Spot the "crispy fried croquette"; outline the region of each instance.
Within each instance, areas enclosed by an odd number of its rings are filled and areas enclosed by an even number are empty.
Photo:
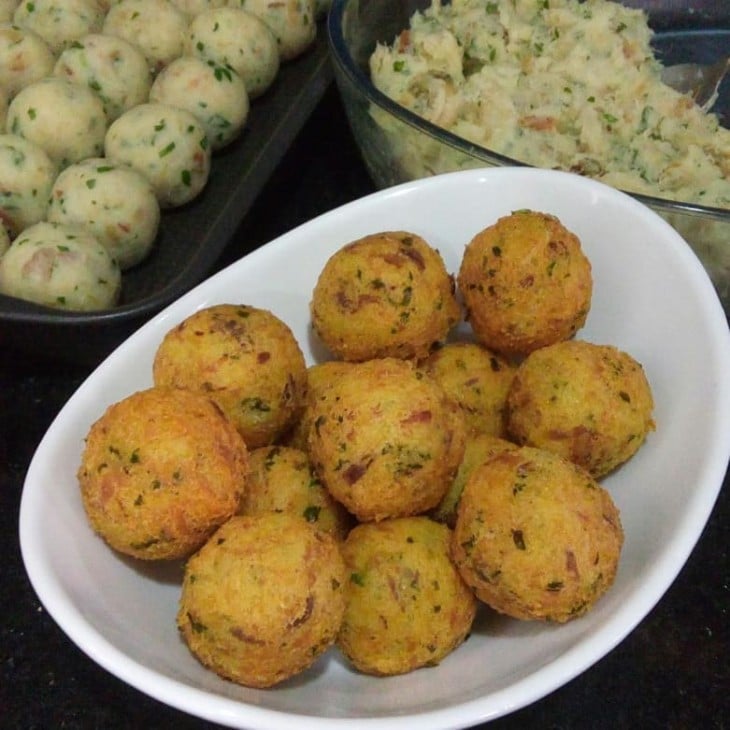
[[[456,475],[440,503],[430,514],[432,518],[453,528],[456,518],[459,501],[465,484],[472,471],[497,453],[507,450],[516,449],[517,445],[505,439],[485,433],[479,434],[467,434],[464,454]]]
[[[294,515],[269,513],[255,516],[235,516],[225,523],[187,563],[177,617],[178,627],[191,652],[202,664],[223,677],[245,686],[260,688],[271,687],[305,670],[333,644],[340,628],[345,606],[345,565],[336,539]]]
[[[313,405],[320,400],[325,398],[330,387],[340,373],[345,371],[352,364],[344,361],[330,360],[313,364],[307,368],[307,380],[304,404],[299,417],[289,432],[282,437],[281,442],[285,445],[305,451],[308,449],[308,436],[311,425]]]
[[[140,559],[172,559],[186,556],[200,547],[216,528],[235,513],[245,486],[248,458],[246,446],[237,431],[215,404],[203,394],[168,388],[152,388],[137,392],[110,406],[92,426],[87,436],[78,475],[84,507],[92,527],[114,549]]]
[[[603,476],[633,456],[645,441],[646,435],[654,429],[652,391],[642,366],[631,356],[615,347],[575,340],[556,344],[534,352],[525,359],[517,371],[507,399],[507,420],[510,437],[518,443],[540,447],[556,452],[585,468],[595,477]]]
[[[463,578],[479,599],[498,611],[518,619],[534,619],[564,622],[586,613],[614,582],[623,542],[623,534],[618,511],[609,494],[582,468],[554,453],[530,447],[521,447],[494,456],[472,472],[461,495],[451,546],[451,555]]]
[[[358,525],[352,530],[342,548],[349,576],[346,586],[346,607],[338,641],[339,649],[360,672],[376,675],[394,675],[437,664],[464,641],[470,630],[478,603],[449,558],[450,529],[423,516],[396,519]]]
[[[251,306],[221,303],[199,310],[167,332],[156,353],[153,368],[155,384],[203,391],[213,398],[235,425],[251,449],[271,444],[290,428],[298,417],[303,403],[306,385],[306,364],[298,343],[289,327],[271,312]]]
[[[298,515],[314,526],[324,530],[339,539],[344,539],[352,524],[352,517],[341,504],[334,499],[314,473],[307,453],[296,448],[274,445],[250,451],[249,472],[246,489],[238,510],[239,514],[254,515],[269,512],[281,512]]]
[[[449,343],[435,350],[420,366],[437,381],[464,412],[467,431],[474,433],[485,433],[500,437],[505,436],[504,412],[507,395],[516,367],[512,362],[477,343],[460,341]]]
[[[327,397],[314,404],[309,440],[309,453],[316,472],[332,495],[362,522],[417,514],[435,507],[444,495],[463,457],[465,434],[462,414],[433,379],[417,370],[410,361],[386,358],[354,364],[338,376],[327,392]]]
[[[590,262],[583,252],[580,240],[554,216],[524,209],[504,217],[475,235],[466,247],[458,274],[458,284],[467,309],[466,316],[478,341],[496,351],[509,356],[521,356],[543,346],[570,338],[585,322],[590,307],[592,292],[592,276]]]
[[[312,295],[311,308],[312,324],[319,337],[337,358],[349,361],[360,361],[382,357],[421,358],[426,356],[434,344],[442,341],[462,316],[455,296],[453,279],[447,272],[440,254],[422,238],[412,233],[401,231],[389,231],[369,235],[347,244],[330,257],[320,274]]]

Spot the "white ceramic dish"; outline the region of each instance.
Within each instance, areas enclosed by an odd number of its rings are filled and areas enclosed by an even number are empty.
[[[677,233],[654,213],[630,197],[595,182],[565,173],[521,168],[452,173],[391,188],[332,211],[283,236],[212,277],[163,311],[112,353],[68,401],[41,442],[27,474],[20,512],[20,541],[26,568],[41,601],[70,639],[104,668],[139,690],[188,713],[232,727],[279,730],[283,727],[397,730],[469,727],[511,712],[542,697],[589,667],[622,640],[660,599],[688,557],[712,509],[727,466],[730,447],[730,335],[721,306],[701,264]],[[620,346],[643,363],[655,393],[657,430],[634,458],[605,481],[621,511],[626,537],[616,584],[589,615],[562,626],[518,622],[483,613],[470,639],[439,666],[388,679],[356,675],[333,649],[305,674],[273,690],[250,690],[221,680],[196,663],[177,635],[174,619],[179,589],[180,565],[140,565],[113,553],[89,530],[80,501],[75,475],[87,429],[108,404],[151,384],[151,358],[165,331],[196,309],[218,302],[243,302],[270,309],[292,326],[310,363],[323,356],[309,329],[308,302],[317,276],[329,255],[346,242],[381,229],[408,229],[420,234],[441,250],[451,272],[457,269],[463,247],[475,232],[515,209],[527,207],[552,213],[580,236],[594,269],[594,302],[581,338]]]

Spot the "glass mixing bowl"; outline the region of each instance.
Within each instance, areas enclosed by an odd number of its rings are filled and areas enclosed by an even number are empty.
[[[408,26],[413,13],[429,6],[429,0],[333,0],[328,19],[328,36],[336,80],[351,127],[370,175],[378,187],[387,187],[410,180],[461,169],[484,167],[519,166],[523,163],[472,143],[429,122],[393,101],[375,87],[370,79],[368,62],[377,42],[389,44]],[[691,8],[679,9],[669,0],[626,0],[625,4],[646,9],[654,34],[653,42],[657,56],[665,65],[683,62],[709,63],[726,54],[730,43],[730,6],[702,0],[693,1]],[[730,313],[730,210],[715,208],[632,193],[671,224],[691,246],[703,263],[717,290],[726,312]],[[730,84],[727,79],[719,89],[719,97],[713,109],[726,127],[730,118]]]

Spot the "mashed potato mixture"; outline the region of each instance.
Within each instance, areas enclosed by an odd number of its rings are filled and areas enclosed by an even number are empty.
[[[403,31],[390,46],[378,45],[370,59],[371,78],[378,89],[419,116],[469,141],[499,153],[539,167],[555,167],[584,174],[624,190],[721,208],[730,208],[730,131],[720,126],[717,116],[703,112],[691,99],[660,83],[661,67],[650,46],[651,34],[644,12],[603,0],[510,0],[454,0],[449,4],[434,0],[429,8],[412,16],[410,28]]]

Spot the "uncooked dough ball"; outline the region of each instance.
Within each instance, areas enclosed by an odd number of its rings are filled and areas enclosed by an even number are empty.
[[[105,138],[105,153],[107,158],[116,164],[127,165],[137,170],[150,181],[162,208],[177,207],[190,201],[200,193],[207,182],[210,170],[211,152],[203,127],[190,112],[159,103],[146,103],[130,109],[112,123]]]
[[[18,236],[0,260],[0,293],[52,307],[69,310],[91,311],[111,308],[117,301],[122,287],[120,269],[107,251],[90,232],[83,228],[49,223],[42,221],[27,229]]]
[[[9,97],[8,93],[6,89],[0,85],[0,130],[5,129],[7,114],[9,103]]]
[[[103,105],[99,97],[87,87],[54,77],[48,77],[23,88],[11,102],[8,109],[7,130],[31,140],[43,148],[55,164],[62,168],[83,159],[101,155],[107,123]]]
[[[241,8],[247,12],[252,13],[263,20],[273,33],[279,48],[279,55],[282,61],[288,61],[299,56],[311,46],[317,36],[317,25],[316,18],[317,12],[315,0],[240,0],[229,0],[230,5]]]
[[[147,100],[152,80],[152,76],[145,57],[139,49],[124,39],[115,36],[102,34],[89,34],[62,52],[54,67],[54,75],[89,87],[97,94],[103,103],[107,118],[110,123],[128,109]]]
[[[11,244],[10,237],[8,232],[4,225],[0,225],[0,258],[8,250]]]
[[[264,22],[254,15],[238,8],[221,8],[203,12],[193,19],[189,29],[186,48],[188,53],[223,66],[230,66],[242,77],[250,99],[260,96],[271,86],[279,71],[280,59],[276,40],[272,32]]]
[[[46,214],[50,191],[57,174],[57,168],[43,148],[33,142],[14,134],[0,135],[0,215],[4,225],[13,237],[29,226],[42,220]]]
[[[82,225],[89,229],[105,247],[124,271],[145,258],[151,249],[157,234],[160,218],[160,208],[151,184],[143,175],[134,169],[112,164],[102,158],[90,158],[65,169],[57,178],[52,188],[47,220],[58,223]]]
[[[22,88],[51,74],[55,60],[53,53],[47,43],[37,34],[26,28],[22,28],[11,23],[3,23],[0,27],[0,83],[11,97],[18,93]]]
[[[104,8],[98,0],[34,0],[20,3],[14,13],[14,24],[27,28],[35,32],[45,40],[55,55],[75,41],[90,33],[100,31],[104,18]]]
[[[103,25],[104,34],[116,35],[139,47],[145,56],[154,74],[183,53],[184,40],[189,21],[188,17],[169,0],[122,0],[110,8]]]
[[[0,0],[0,22],[4,23],[8,22],[12,22],[13,16],[16,9],[19,4],[19,0]]]
[[[243,80],[232,68],[214,64],[193,56],[186,56],[177,59],[160,72],[153,84],[149,96],[149,100],[185,109],[192,113],[202,125],[213,151],[223,148],[238,136],[243,127],[249,112],[249,100]]]
[[[230,4],[243,9],[261,18],[272,31],[277,41],[280,56],[283,61],[294,59],[308,49],[315,41],[317,29],[315,0],[280,0],[276,3],[269,0],[230,0]]]
[[[185,13],[190,16],[194,16],[206,10],[222,7],[226,4],[226,0],[171,0],[176,7]]]

